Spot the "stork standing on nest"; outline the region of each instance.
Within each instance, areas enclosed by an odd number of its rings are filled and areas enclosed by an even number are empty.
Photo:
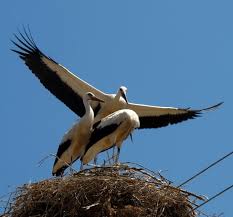
[[[98,153],[105,151],[115,146],[117,147],[117,154],[115,158],[115,163],[117,163],[119,158],[120,150],[121,146],[123,142],[133,131],[135,129],[140,127],[140,124],[138,116],[133,110],[126,109],[122,109],[115,112],[111,114],[97,122],[95,127],[91,135],[89,142],[86,146],[86,150],[84,155],[81,158],[82,163],[85,164],[89,163],[93,159],[95,158]]]
[[[49,57],[42,53],[35,43],[29,31],[27,32],[24,28],[24,34],[19,33],[19,36],[15,35],[17,42],[12,41],[19,50],[13,49],[25,63],[33,73],[45,87],[68,107],[79,116],[83,117],[85,113],[85,106],[82,99],[86,92],[90,92],[94,93],[96,97],[100,98],[105,101],[105,103],[99,102],[91,102],[90,104],[94,111],[94,123],[96,123],[111,113],[121,109],[130,109],[137,113],[140,123],[139,129],[154,128],[164,127],[172,124],[176,124],[183,121],[197,117],[204,111],[216,108],[223,103],[219,103],[213,106],[203,109],[194,110],[171,107],[162,107],[131,103],[127,103],[125,94],[127,89],[123,87],[119,89],[117,94],[107,94],[99,90],[76,76],[67,69]]]
[[[88,144],[92,129],[92,127],[94,120],[94,113],[90,105],[91,100],[92,101],[102,102],[104,101],[98,98],[93,94],[89,92],[84,95],[83,99],[83,103],[85,107],[85,112],[84,116],[80,119],[79,123],[75,124],[65,135],[62,140],[59,146],[54,164],[52,172],[52,174],[57,176],[63,174],[64,170],[76,160],[84,154],[86,145]]]

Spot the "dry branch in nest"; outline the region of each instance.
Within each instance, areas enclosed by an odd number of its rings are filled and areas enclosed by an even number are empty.
[[[183,190],[174,187],[165,179],[160,175],[151,174],[140,168],[130,167],[126,165],[96,168],[88,169],[72,175],[60,178],[54,178],[23,186],[18,188],[15,195],[4,216],[7,217],[26,217],[30,216],[37,217],[90,217],[102,217],[106,216],[113,217],[130,217],[143,216],[147,217],[151,216],[160,217],[195,217],[196,215],[193,209],[191,200],[201,198]]]

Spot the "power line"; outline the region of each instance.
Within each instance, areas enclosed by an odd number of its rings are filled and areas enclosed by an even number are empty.
[[[213,196],[211,198],[204,202],[199,205],[192,210],[193,211],[197,210],[199,208],[208,203],[214,199],[218,197],[224,193],[232,188],[233,188],[233,183],[232,185],[226,188],[220,192]]]
[[[207,167],[196,174],[190,178],[179,185],[178,188],[181,187],[197,177],[202,174],[209,169],[222,161],[228,157],[233,154],[233,151],[229,153],[224,156],[218,160],[214,162]]]

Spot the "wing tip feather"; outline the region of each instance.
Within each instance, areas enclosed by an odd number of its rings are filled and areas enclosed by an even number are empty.
[[[218,109],[224,102],[223,101],[221,102],[216,104],[212,106],[199,110],[197,111],[199,112],[208,111],[212,111]]]

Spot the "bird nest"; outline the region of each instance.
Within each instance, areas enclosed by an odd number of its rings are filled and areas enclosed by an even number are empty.
[[[3,216],[6,217],[60,217],[58,216],[67,217],[104,217],[102,216],[117,217],[155,216],[162,217],[195,217],[196,213],[193,210],[193,201],[201,198],[179,188],[173,187],[169,181],[164,178],[159,174],[147,171],[143,168],[133,167],[126,165],[120,165],[108,167],[98,167],[87,169],[71,175],[59,178],[53,178],[35,183],[23,185],[17,189],[11,201],[7,204],[7,208]]]

